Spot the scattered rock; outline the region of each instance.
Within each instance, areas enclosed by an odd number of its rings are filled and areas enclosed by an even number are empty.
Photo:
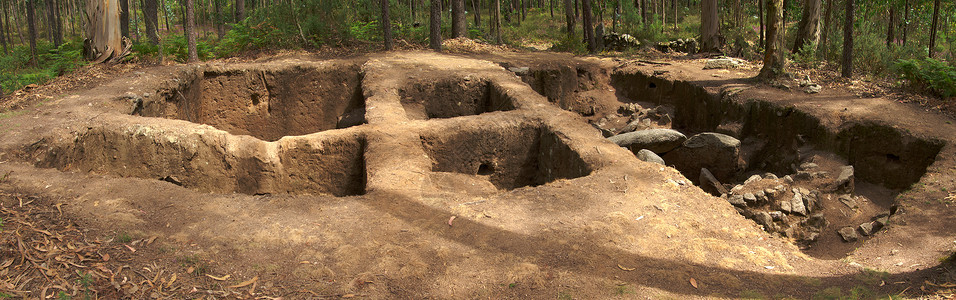
[[[762,176],[764,179],[777,180],[779,179],[775,174],[771,173],[767,172],[769,173],[766,173]]]
[[[854,210],[858,208],[858,205],[856,201],[848,195],[842,195],[838,197],[838,200],[849,208]]]
[[[768,213],[772,218],[775,221],[781,221],[785,215],[783,212],[779,211],[772,211]]]
[[[794,180],[793,179],[790,175],[787,175],[783,177],[784,182],[788,184],[793,184]]]
[[[757,199],[755,195],[751,193],[745,193],[743,196],[743,197],[745,201],[748,205],[752,205],[756,203]]]
[[[889,217],[887,216],[883,216],[878,218],[873,222],[876,222],[879,226],[879,228],[883,228],[889,225]]]
[[[821,86],[817,84],[811,84],[806,87],[805,92],[808,94],[814,94],[818,93],[822,91],[822,86]]]
[[[783,212],[788,214],[792,212],[791,202],[789,201],[784,201],[779,201],[778,204],[778,209]]]
[[[641,149],[636,153],[636,157],[641,160],[647,162],[656,163],[662,165],[666,165],[664,160],[654,152],[646,149]]]
[[[839,228],[838,233],[845,242],[853,242],[858,241],[859,237],[856,231],[853,227],[844,227],[840,229]]]
[[[707,60],[703,69],[707,70],[708,69],[735,69],[745,63],[744,61],[739,59],[727,57],[720,57],[722,58],[711,59]]]
[[[517,75],[521,76],[525,76],[530,74],[530,68],[528,67],[510,67],[509,70]]]
[[[758,191],[754,193],[754,195],[757,199],[758,202],[766,202],[768,199],[765,192],[763,191]]]
[[[619,114],[623,116],[630,116],[639,113],[643,111],[643,107],[636,103],[626,103],[628,104],[621,105],[618,109],[618,114]]]
[[[840,191],[846,193],[852,193],[854,189],[854,166],[845,166],[841,167],[839,176],[837,178],[834,182],[833,190]]]
[[[735,177],[740,168],[740,141],[735,138],[720,133],[701,133],[686,139],[681,146],[664,155],[665,160],[675,165],[679,170],[690,178],[698,178],[700,169],[707,168],[719,181],[730,181]]]
[[[728,195],[727,198],[728,202],[735,206],[741,207],[745,207],[747,205],[746,204],[742,195]]]
[[[812,175],[810,172],[804,171],[798,171],[793,177],[794,180],[808,180],[812,179]]]
[[[763,179],[760,175],[754,175],[750,177],[744,182],[744,185],[749,185],[755,182],[759,181]]]
[[[802,196],[798,193],[793,195],[793,197],[791,201],[791,209],[792,213],[797,214],[802,216],[806,216],[807,214],[807,209],[806,209]]]
[[[656,153],[665,153],[670,151],[679,146],[688,139],[685,135],[675,130],[667,129],[649,129],[638,131],[625,133],[610,137],[609,140],[620,146],[628,148],[635,153],[642,149],[647,149]]]
[[[767,230],[773,231],[774,227],[773,220],[772,218],[768,212],[759,212],[754,215],[756,223],[765,226],[763,227]]]
[[[800,169],[803,170],[809,170],[818,168],[818,165],[814,163],[808,162],[800,165]]]
[[[702,168],[700,172],[700,185],[702,189],[706,192],[713,194],[726,194],[729,192],[723,186],[706,168]]]
[[[859,226],[860,232],[865,236],[869,236],[873,234],[875,232],[873,222],[867,222],[860,225]]]

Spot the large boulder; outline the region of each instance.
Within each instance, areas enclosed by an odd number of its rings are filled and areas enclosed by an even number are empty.
[[[693,136],[684,141],[681,146],[665,154],[663,159],[674,166],[688,178],[695,179],[700,178],[700,170],[704,168],[708,169],[716,179],[722,182],[732,182],[742,165],[740,155],[740,141],[730,136],[717,133],[702,133]]]
[[[669,129],[650,129],[625,133],[613,136],[608,139],[620,146],[627,148],[636,154],[642,149],[646,149],[659,154],[668,152],[681,145],[687,138],[685,135],[677,131]]]

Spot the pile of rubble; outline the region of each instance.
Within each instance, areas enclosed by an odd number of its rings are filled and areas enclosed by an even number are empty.
[[[681,52],[691,54],[696,54],[698,50],[698,42],[692,38],[687,39],[678,39],[671,41],[657,43],[655,47],[658,51],[666,53],[669,52]]]

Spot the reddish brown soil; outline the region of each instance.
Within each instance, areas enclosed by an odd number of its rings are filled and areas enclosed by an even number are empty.
[[[422,52],[396,52],[342,60],[321,61],[278,57],[267,63],[151,67],[90,89],[73,91],[39,106],[6,114],[0,121],[0,208],[5,222],[0,240],[0,293],[31,298],[62,293],[80,298],[88,291],[104,299],[125,298],[391,298],[681,298],[796,297],[848,295],[855,289],[868,295],[946,296],[954,279],[951,264],[939,264],[956,246],[951,191],[956,191],[955,128],[948,118],[885,99],[861,99],[835,88],[813,96],[750,83],[754,70],[726,72],[703,70],[697,61],[662,65],[548,54],[502,53],[474,58]],[[834,132],[857,120],[874,120],[922,138],[941,140],[945,145],[917,184],[899,197],[898,221],[844,258],[828,260],[809,257],[788,240],[770,235],[737,213],[728,202],[706,194],[672,168],[638,161],[629,151],[606,141],[587,121],[617,108],[619,92],[611,83],[614,73],[655,73],[666,80],[692,84],[715,96],[732,93],[731,101],[758,99],[797,109],[819,119],[823,129]],[[260,118],[252,96],[263,90],[251,84],[247,90],[203,88],[212,97],[230,101],[229,90],[251,101],[234,105],[219,101],[227,116],[205,113],[207,126],[182,120],[178,94],[190,88],[187,78],[202,78],[206,73],[284,72],[316,70],[316,75],[341,73],[348,80],[350,66],[360,66],[365,124],[350,127],[289,124],[302,131],[284,129],[284,118],[236,123],[247,127],[220,128],[241,117]],[[575,80],[562,88],[576,96],[540,95],[519,77],[500,67],[501,63],[538,68],[573,66]],[[306,99],[351,99],[349,88],[290,97],[304,104]],[[334,119],[341,121],[350,106],[334,100]],[[305,106],[289,110],[311,116],[330,112]],[[143,97],[142,115],[130,116],[137,103],[125,93]],[[288,79],[274,85],[309,87],[308,80]],[[440,78],[461,78],[460,85],[429,84]]]

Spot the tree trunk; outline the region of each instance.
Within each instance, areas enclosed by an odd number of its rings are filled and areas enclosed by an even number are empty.
[[[529,0],[519,0],[521,4],[521,19],[523,22],[526,18],[527,11],[529,3],[528,4]]]
[[[896,15],[897,15],[896,8],[896,4],[890,4],[890,7],[888,19],[887,29],[886,46],[889,47],[893,44],[895,37]]]
[[[494,13],[495,25],[495,29],[496,43],[498,44],[502,44],[503,42],[500,29],[501,29],[501,6],[500,1],[502,0],[495,0],[495,9]]]
[[[18,5],[19,1],[13,1],[13,8],[14,28],[17,35],[21,44],[25,43],[24,36],[25,34],[21,32],[22,28],[19,24],[23,24],[21,20],[18,13],[19,11]]]
[[[844,28],[844,39],[842,59],[842,71],[841,73],[842,77],[849,78],[852,76],[853,63],[853,37],[854,15],[854,0],[846,0],[846,6]]]
[[[767,31],[764,58],[764,64],[758,76],[764,79],[775,79],[784,73],[785,62],[784,59],[784,43],[785,29],[783,19],[783,0],[767,0],[766,4],[767,12]]]
[[[550,16],[553,20],[554,17],[554,0],[549,0],[549,4]]]
[[[129,24],[130,20],[129,15],[129,6],[128,0],[119,0],[120,8],[120,26],[121,36],[126,37],[130,37]]]
[[[35,0],[26,0],[25,4],[26,6],[26,11],[28,27],[28,31],[29,41],[31,53],[31,65],[38,66],[37,55],[36,43],[37,37],[37,32],[35,20]]]
[[[566,23],[566,29],[569,36],[574,36],[576,18],[575,20],[573,9],[573,4],[574,0],[564,0],[565,7]]]
[[[451,0],[452,29],[451,36],[453,38],[466,37],[467,25],[467,20],[465,14],[465,9],[464,0]]]
[[[440,52],[441,50],[442,39],[441,32],[441,0],[431,0],[430,19],[430,47],[436,51]]]
[[[220,0],[213,0],[214,4],[215,14],[214,22],[217,30],[217,35],[220,40],[224,37],[225,33],[225,28],[222,15],[222,10]]]
[[[2,42],[3,52],[5,56],[8,52],[8,45],[7,24],[8,22],[6,18],[6,5],[5,1],[0,1],[0,5],[2,5],[1,9],[3,9],[3,16],[0,20],[0,42]]]
[[[591,5],[590,0],[582,0],[583,20],[584,32],[584,36],[587,42],[587,48],[590,53],[594,53],[597,49],[596,41],[592,25],[592,18]]]
[[[53,0],[46,0],[46,11],[47,29],[48,35],[50,42],[54,44],[55,47],[59,47],[59,41],[56,37],[56,25],[55,14],[56,10],[55,8],[55,4]]]
[[[828,54],[829,50],[828,44],[829,40],[828,39],[830,34],[832,21],[832,11],[833,3],[837,0],[827,0],[827,5],[824,16],[823,24],[823,28],[821,36],[821,40],[818,49],[819,49],[818,53],[820,57],[824,59],[828,58]]]
[[[481,16],[480,12],[481,8],[481,4],[480,0],[472,0],[473,8],[474,23],[476,28],[481,29]]]
[[[760,45],[765,47],[766,43],[765,30],[765,22],[764,15],[765,17],[764,4],[764,0],[757,0],[758,4],[758,11],[759,27],[758,32],[759,30],[759,41]]]
[[[145,22],[144,22],[148,39],[154,45],[159,45],[159,37],[157,32],[158,28],[157,0],[144,0],[142,5]]]
[[[934,10],[933,15],[930,32],[929,55],[930,58],[934,58],[936,47],[937,33],[939,26],[939,20],[940,0],[934,0]]]
[[[910,13],[909,4],[909,0],[904,0],[904,18],[902,24],[902,46],[906,46],[907,42],[909,22],[909,11]]]
[[[821,0],[805,0],[804,3],[802,18],[798,26],[798,30],[792,51],[794,53],[799,53],[806,44],[814,45],[819,42],[820,34],[820,14]]]
[[[235,3],[235,19],[236,23],[242,22],[246,17],[245,4],[245,0],[236,0]]]
[[[194,0],[186,0],[185,11],[186,16],[185,21],[185,32],[187,39],[187,63],[198,63],[199,61],[196,38],[195,16],[194,7]]]
[[[717,0],[703,0],[701,3],[701,23],[700,27],[701,41],[701,52],[719,52],[718,25],[718,13]]]
[[[388,51],[393,49],[393,42],[392,37],[391,22],[389,12],[389,5],[388,0],[380,0],[381,6],[381,12],[384,43],[385,50]]]
[[[120,9],[118,0],[88,0],[87,5],[88,14],[90,19],[87,30],[87,35],[90,41],[87,51],[88,54],[87,59],[97,62],[104,62],[111,59],[119,59],[124,53],[122,37],[120,30]]]

